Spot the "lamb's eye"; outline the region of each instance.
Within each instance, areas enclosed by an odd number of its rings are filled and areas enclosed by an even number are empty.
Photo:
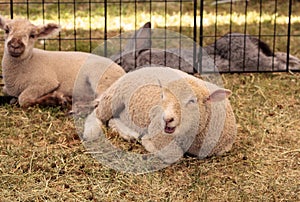
[[[33,33],[31,33],[29,37],[31,38],[35,38],[35,34]]]
[[[4,28],[5,34],[9,34],[10,31],[9,28],[5,28],[5,30]]]
[[[115,61],[118,65],[120,65],[121,67],[122,63],[121,58],[120,58]]]
[[[164,100],[165,98],[164,92],[161,92],[161,99]]]
[[[195,101],[196,100],[192,99],[187,102],[189,103],[195,103]]]
[[[187,103],[188,104],[192,104],[197,103],[197,98],[195,96],[194,98],[190,98]]]

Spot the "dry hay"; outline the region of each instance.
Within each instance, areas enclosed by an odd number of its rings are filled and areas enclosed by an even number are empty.
[[[148,201],[198,201],[202,200],[221,201],[299,201],[300,191],[300,147],[300,122],[300,74],[276,73],[273,74],[223,74],[224,86],[234,91],[231,100],[236,116],[238,125],[238,137],[232,150],[223,156],[200,160],[189,157],[184,157],[177,163],[163,170],[149,174],[137,175],[126,174],[117,172],[102,165],[88,155],[78,137],[72,118],[66,115],[66,111],[56,108],[42,108],[34,107],[27,110],[23,110],[16,106],[0,106],[0,126],[1,130],[0,139],[0,201],[41,201],[45,200],[52,201],[86,201],[91,200],[100,201],[117,201],[121,200]],[[124,149],[130,150],[135,148],[134,144],[124,143]],[[112,135],[111,140],[116,142],[116,137]]]

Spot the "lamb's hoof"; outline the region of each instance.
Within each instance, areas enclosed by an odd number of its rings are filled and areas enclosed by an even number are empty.
[[[300,59],[292,55],[289,55],[289,69],[292,70],[300,70]],[[277,52],[275,55],[278,60],[282,63],[283,67],[283,69],[286,69],[287,61],[287,54],[283,52]]]
[[[292,57],[289,59],[289,69],[292,70],[300,70],[300,60],[298,58]]]
[[[10,104],[13,105],[18,103],[18,99],[16,97],[13,97],[12,99],[11,97]]]
[[[108,125],[110,129],[111,127],[112,132],[119,134],[122,138],[129,142],[134,142],[138,139],[137,138],[139,135],[135,132],[131,130],[123,124],[120,120],[116,119],[110,119]]]
[[[68,105],[72,102],[72,98],[68,96],[66,96],[62,93],[57,91],[54,91],[51,95],[50,93],[51,97],[49,99],[49,103],[52,103],[53,101],[53,105],[59,105],[65,107],[70,106]]]
[[[17,104],[18,100],[16,97],[8,96],[0,96],[0,105],[11,104],[9,105]]]

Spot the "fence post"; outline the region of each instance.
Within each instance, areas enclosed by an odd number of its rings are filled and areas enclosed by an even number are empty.
[[[193,39],[193,72],[196,73],[196,68],[197,62],[196,64],[197,50],[196,44],[197,38],[197,0],[194,0],[194,23],[193,36],[194,34]]]
[[[203,50],[203,21],[204,5],[204,0],[201,0],[200,3],[200,19],[199,36],[199,45],[198,62],[198,68],[199,72],[198,73],[202,74],[202,66]],[[205,52],[204,54],[206,54]]]
[[[288,31],[287,35],[288,33],[287,46],[287,57],[286,62],[287,60],[286,65],[287,65],[286,68],[287,73],[289,70],[289,60],[290,48],[291,28],[291,22],[292,6],[292,0],[289,0],[289,7],[288,22]]]
[[[13,0],[10,0],[10,14],[12,20],[13,18]]]
[[[105,0],[104,3],[104,22],[105,20],[104,27],[104,56],[107,57],[107,0]]]

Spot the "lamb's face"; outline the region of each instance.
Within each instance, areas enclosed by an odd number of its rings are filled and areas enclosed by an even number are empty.
[[[6,53],[15,58],[22,58],[27,57],[27,56],[31,51],[37,38],[37,34],[38,28],[26,20],[8,20],[3,27],[3,29],[5,33],[5,49]]]
[[[160,116],[160,123],[162,123],[165,129],[165,133],[171,134],[175,131],[176,127],[180,122],[181,115],[179,102],[172,92],[167,89],[163,88],[158,85],[148,84],[137,89],[133,94],[130,99],[129,104],[129,112],[130,118],[136,126],[143,128],[148,127],[153,120],[152,120],[154,116]],[[153,108],[159,107],[163,110],[159,112],[153,112]]]
[[[173,134],[176,130],[180,123],[181,117],[181,111],[180,107],[181,107],[179,102],[175,95],[167,89],[164,89],[162,93],[162,98],[161,96],[162,102],[162,107],[163,111],[162,118],[162,122],[164,126],[164,133],[169,134]]]
[[[153,110],[152,115],[152,119],[148,131],[149,134],[142,138],[142,143],[146,149],[150,152],[156,152],[165,148],[173,141],[181,136],[185,139],[187,136],[187,140],[183,140],[183,149],[186,150],[196,134],[197,128],[199,123],[198,118],[199,120],[198,103],[198,98],[194,94],[190,94],[191,90],[186,88],[187,84],[181,86],[177,86],[173,89],[163,88],[160,105],[159,103],[160,110]],[[179,81],[179,83],[184,83],[184,81]],[[173,86],[177,84],[171,84]],[[193,138],[189,138],[190,135]]]
[[[179,100],[176,97],[169,89],[161,87],[158,85],[148,84],[137,89],[132,95],[129,101],[129,114],[130,118],[135,125],[142,128],[147,128],[153,122],[155,117],[155,121],[158,121],[161,127],[164,128],[163,131],[166,134],[172,134],[175,132],[181,121],[181,108]],[[159,111],[154,111],[158,106],[161,110]],[[158,116],[160,120],[156,119]]]
[[[47,37],[55,33],[61,29],[58,25],[51,23],[41,26],[37,26],[33,25],[29,20],[23,19],[8,20],[0,16],[0,29],[4,30],[5,36],[4,34],[5,42],[5,53],[14,58],[24,59],[30,57],[32,53],[32,50],[37,39],[44,37]]]
[[[117,55],[111,56],[111,59],[119,65],[127,72],[129,72],[140,68],[144,66],[148,66],[151,64],[150,61],[149,56],[148,58],[144,57],[144,52],[148,53],[147,55],[150,55],[147,49],[144,50],[138,50],[130,52],[122,52],[122,53]]]

